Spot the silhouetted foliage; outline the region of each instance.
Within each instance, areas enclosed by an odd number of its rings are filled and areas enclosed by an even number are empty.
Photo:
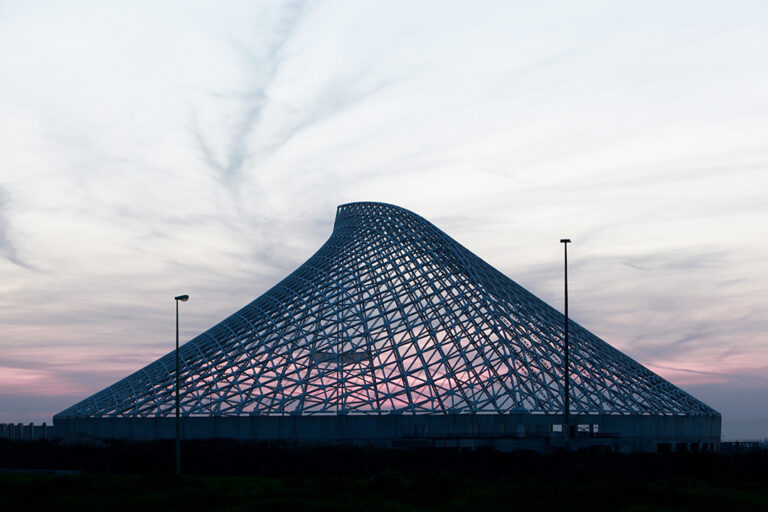
[[[174,442],[111,442],[106,447],[64,446],[51,442],[5,442],[0,444],[0,490],[5,510],[49,510],[55,508],[70,510],[244,510],[249,509],[428,510],[550,510],[765,510],[768,505],[768,453],[725,455],[708,453],[620,455],[583,452],[546,455],[524,452],[506,454],[492,451],[418,450],[378,450],[349,447],[321,447],[303,448],[230,441],[186,441],[182,450],[183,477],[174,478]],[[18,473],[22,470],[80,470],[83,474]]]

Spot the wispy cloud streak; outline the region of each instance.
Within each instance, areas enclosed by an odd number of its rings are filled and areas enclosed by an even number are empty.
[[[262,117],[263,110],[268,101],[267,91],[273,82],[281,64],[281,54],[300,22],[306,5],[303,0],[281,4],[276,22],[267,35],[259,34],[257,41],[251,45],[235,42],[231,43],[247,64],[246,75],[245,93],[231,95],[237,100],[234,114],[235,120],[229,130],[222,156],[217,156],[212,144],[208,141],[200,124],[196,110],[193,108],[190,130],[206,165],[213,170],[222,185],[235,195],[249,159],[257,149],[251,149],[249,138]]]
[[[27,270],[34,270],[34,268],[20,257],[16,248],[10,237],[9,211],[9,193],[0,185],[0,255],[7,260],[16,265]]]

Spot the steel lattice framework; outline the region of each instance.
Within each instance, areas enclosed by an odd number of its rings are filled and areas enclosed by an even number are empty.
[[[563,412],[563,316],[421,217],[394,205],[361,202],[339,206],[332,236],[305,264],[250,304],[181,347],[181,408],[184,416],[356,414],[441,414],[530,412],[555,414]],[[675,415],[709,415],[718,413],[593,335],[575,322],[571,322],[571,413]],[[173,351],[150,365],[60,413],[57,417],[155,417],[174,415],[175,356]]]

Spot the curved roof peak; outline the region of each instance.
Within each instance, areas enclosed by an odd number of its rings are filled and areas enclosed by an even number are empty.
[[[343,204],[338,206],[335,222],[335,226],[349,219],[369,218],[401,220],[407,218],[429,224],[431,224],[423,218],[409,210],[389,203],[373,202],[354,202]]]
[[[360,238],[360,231],[386,233],[387,236],[393,236],[401,242],[403,237],[415,242],[420,233],[430,233],[445,239],[448,244],[455,243],[451,238],[436,226],[424,218],[409,210],[393,204],[377,202],[355,202],[338,205],[333,231],[334,236],[346,234]]]

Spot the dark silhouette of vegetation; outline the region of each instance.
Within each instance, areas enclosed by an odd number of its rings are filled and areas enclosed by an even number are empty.
[[[174,477],[174,447],[172,441],[151,443],[110,442],[106,447],[64,446],[50,442],[0,442],[0,478],[0,492],[5,510],[236,510],[527,510],[768,510],[768,453],[724,455],[710,453],[629,455],[585,453],[543,455],[526,452],[504,454],[491,451],[408,450],[394,451],[341,447],[300,448],[228,441],[185,442],[181,451],[184,476]],[[81,474],[51,474],[42,470],[78,470]]]

